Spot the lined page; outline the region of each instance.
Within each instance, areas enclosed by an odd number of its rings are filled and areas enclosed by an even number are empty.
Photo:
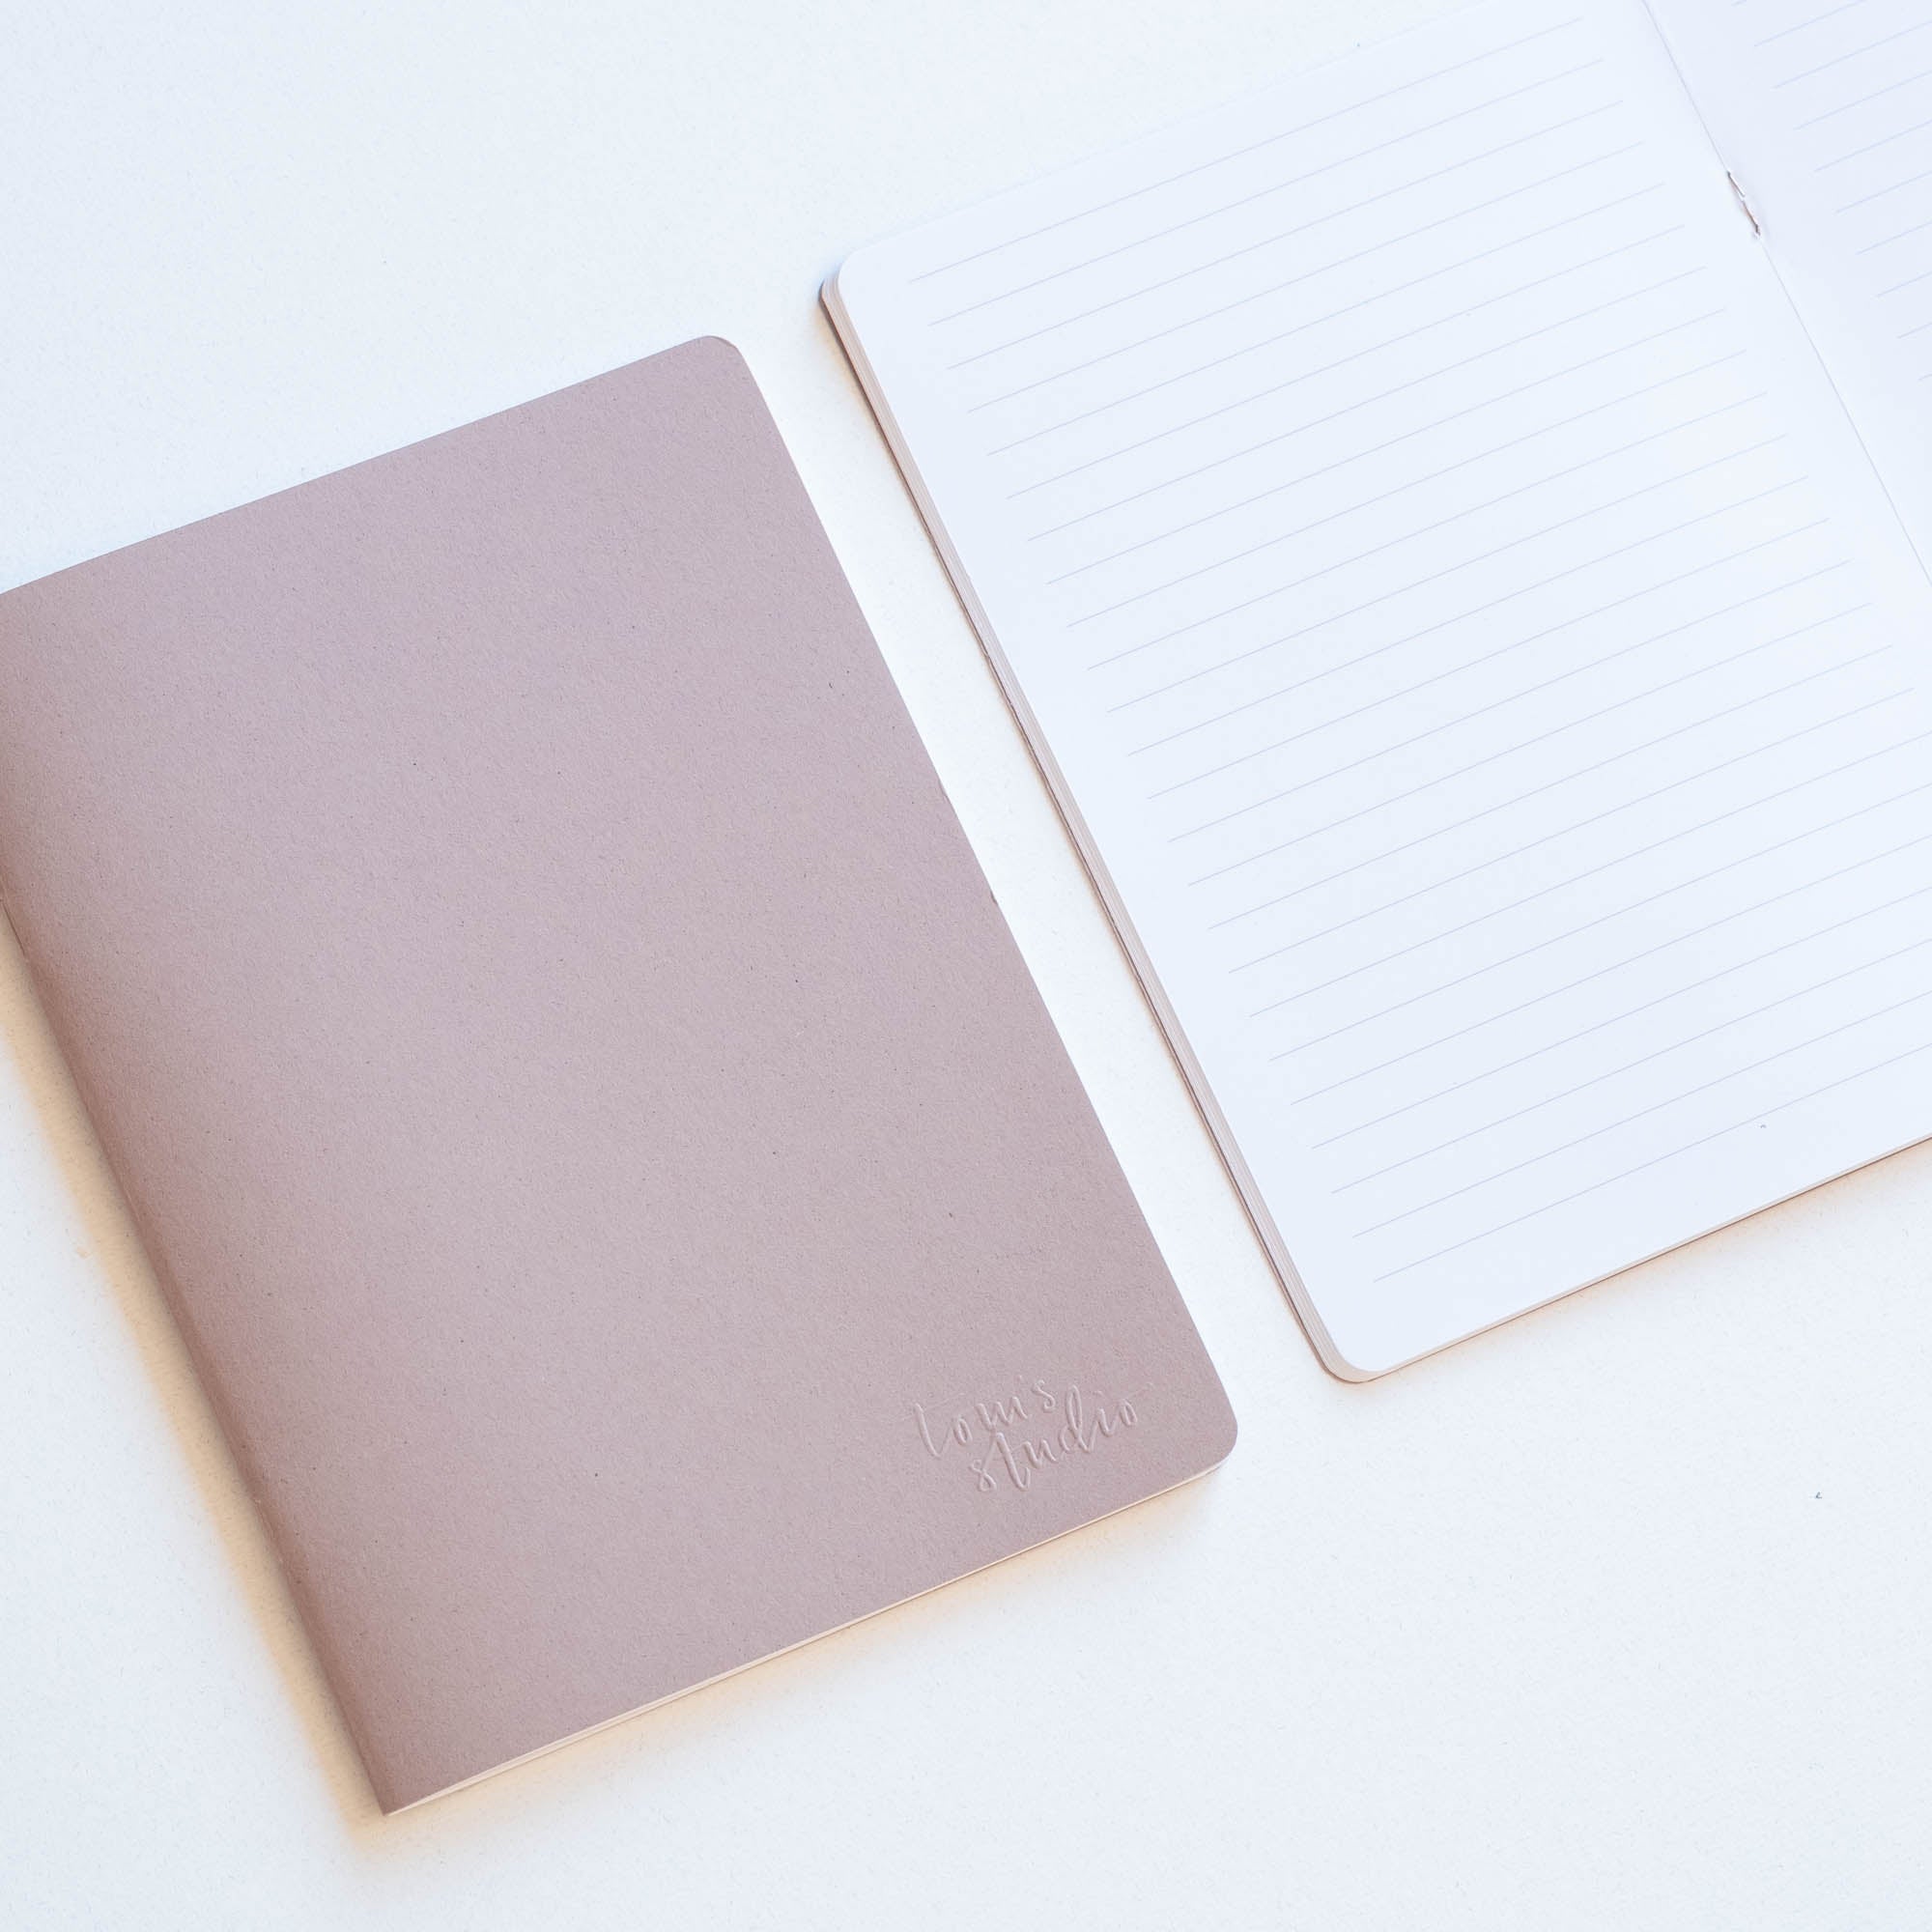
[[[1634,0],[1551,6],[1495,4],[855,256],[827,298],[1264,1233],[1327,1360],[1345,1374],[1376,1373],[1932,1132],[1932,720],[1919,694],[1928,585],[1649,20]]]
[[[1774,257],[1924,558],[1932,565],[1932,0],[1656,0],[1659,17],[1723,156],[1747,191]]]

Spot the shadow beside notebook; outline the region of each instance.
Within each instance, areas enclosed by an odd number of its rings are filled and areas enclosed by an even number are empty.
[[[127,1207],[54,1040],[12,930],[0,919],[0,1037],[87,1231],[92,1256],[110,1291],[209,1512],[269,1655],[345,1820],[365,1828],[381,1823],[375,1800],[308,1643],[258,1517],[191,1363],[185,1343],[136,1236]]]

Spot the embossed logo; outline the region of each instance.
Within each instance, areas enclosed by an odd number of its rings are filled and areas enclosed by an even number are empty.
[[[1124,1395],[1112,1405],[1084,1395],[1077,1383],[1058,1392],[1043,1379],[1036,1379],[1028,1389],[995,1399],[974,1402],[950,1413],[930,1411],[919,1402],[912,1405],[919,1437],[934,1462],[956,1462],[985,1492],[1009,1488],[1020,1492],[1063,1463],[1095,1453],[1122,1431],[1136,1428],[1140,1419],[1132,1400]]]

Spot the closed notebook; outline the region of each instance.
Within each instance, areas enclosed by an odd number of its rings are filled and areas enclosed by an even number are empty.
[[[0,596],[0,882],[39,992],[270,1534],[382,1805],[401,1806],[889,1605],[1197,1475],[1226,1454],[1234,1425],[1218,1383],[741,359],[706,340]]]

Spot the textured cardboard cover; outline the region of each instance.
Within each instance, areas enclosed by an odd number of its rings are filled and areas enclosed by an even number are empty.
[[[1227,1404],[740,357],[709,339],[0,596],[0,885],[43,999],[276,1545],[382,1804],[397,1807],[915,1594],[1202,1472],[1231,1446]]]

